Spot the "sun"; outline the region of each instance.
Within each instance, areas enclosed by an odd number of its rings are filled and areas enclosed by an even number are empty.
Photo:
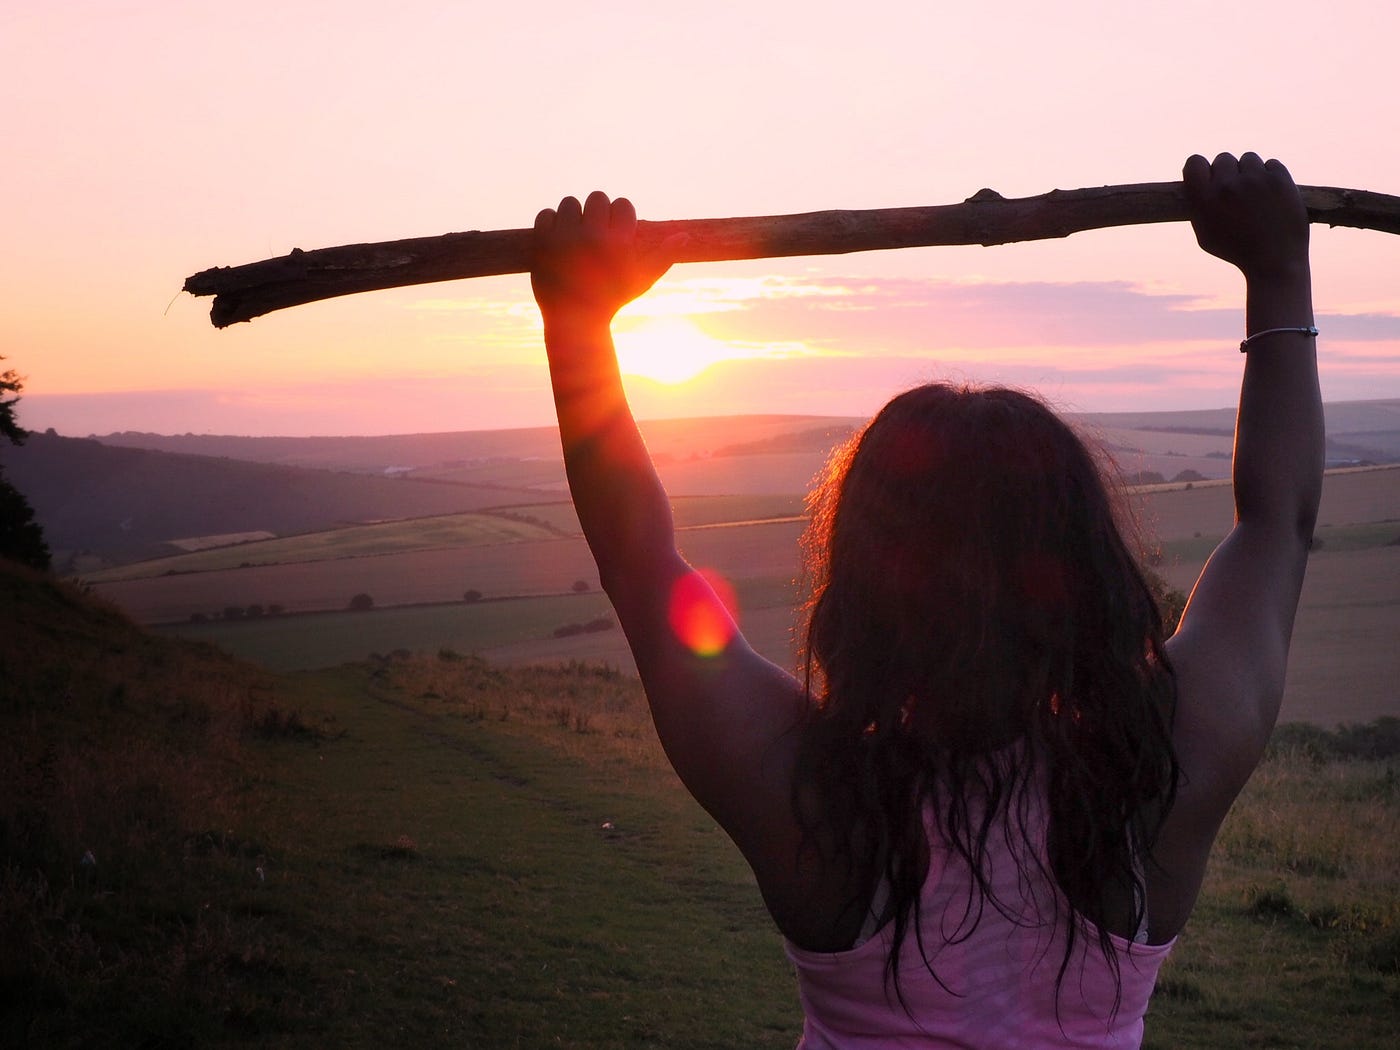
[[[688,319],[677,316],[648,316],[636,318],[635,323],[620,328],[614,335],[620,369],[623,374],[645,378],[668,385],[681,384],[693,378],[715,363],[743,356],[734,346],[708,335]]]

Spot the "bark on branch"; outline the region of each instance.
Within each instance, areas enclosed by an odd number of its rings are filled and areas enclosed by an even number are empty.
[[[1083,230],[1188,219],[1180,182],[1166,182],[1053,191],[1028,198],[1008,199],[984,189],[960,204],[871,210],[838,210],[775,216],[640,222],[639,237],[648,244],[678,232],[688,233],[690,239],[678,262],[696,262],[820,255],[935,245],[997,244],[1064,237]],[[358,292],[482,276],[530,271],[531,230],[465,232],[387,242],[348,245],[305,251],[296,248],[286,256],[238,266],[212,268],[186,278],[184,290],[198,296],[215,295],[210,320],[220,328],[287,307]],[[1305,186],[1300,188],[1312,222],[1400,234],[1400,197],[1356,189]]]

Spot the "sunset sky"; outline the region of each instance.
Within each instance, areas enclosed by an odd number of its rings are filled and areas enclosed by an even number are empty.
[[[208,301],[177,294],[188,273],[317,246],[529,225],[538,208],[595,188],[633,197],[643,218],[681,218],[954,203],[987,186],[1014,197],[1060,188],[1175,179],[1188,153],[1254,150],[1286,160],[1299,182],[1400,192],[1395,5],[1369,0],[1316,3],[1037,3],[605,2],[586,4],[425,0],[190,4],[95,1],[7,5],[0,17],[5,255],[0,262],[0,355],[27,380],[20,423],[78,436],[117,430],[273,434],[393,433],[538,425],[553,420],[536,315],[522,275],[380,292],[296,308],[220,332],[208,325]],[[1033,385],[1070,410],[1217,407],[1233,403],[1241,360],[1242,284],[1236,272],[1196,250],[1188,226],[1174,223],[1001,248],[949,248],[679,267],[618,323],[621,352],[639,416],[745,412],[869,413],[904,384],[938,375]],[[1400,236],[1312,227],[1325,398],[1400,397]]]

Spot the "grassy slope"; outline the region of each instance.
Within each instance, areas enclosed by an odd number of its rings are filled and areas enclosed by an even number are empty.
[[[348,736],[322,748],[315,761],[270,761],[286,807],[276,814],[298,846],[279,858],[267,895],[316,931],[287,961],[293,970],[321,976],[332,1007],[289,1040],[293,1045],[700,1046],[792,1046],[798,1020],[779,942],[767,928],[747,870],[710,821],[662,770],[612,755],[597,761],[540,744],[540,734],[575,743],[602,734],[602,716],[584,712],[618,705],[617,682],[583,674],[501,674],[473,665],[469,700],[447,703],[438,692],[459,665],[444,663],[425,698],[391,683],[404,673],[397,667],[379,680],[357,668],[302,679],[309,710],[331,709]],[[641,702],[633,690],[612,730],[630,732]]]
[[[473,511],[503,503],[523,504],[552,497],[500,486],[453,485],[407,478],[378,477],[107,446],[94,442],[34,433],[22,448],[6,448],[1,456],[8,479],[28,497],[54,551],[88,551],[110,562],[130,562],[168,552],[167,541],[208,535],[265,530],[281,535],[331,528],[347,523]]]
[[[555,503],[494,508],[484,512],[430,516],[338,528],[284,537],[259,538],[153,559],[84,574],[83,579],[93,585],[181,573],[214,572],[256,565],[276,565],[376,556],[422,550],[474,547],[545,540],[582,535],[571,501]],[[679,497],[673,502],[675,522],[679,529],[794,517],[803,513],[803,500],[800,496],[764,495]]]
[[[792,978],[742,860],[666,769],[635,681],[582,668],[505,670],[443,652],[272,680],[207,650],[146,637],[113,613],[28,575],[0,572],[1,757],[0,900],[0,1045],[69,1045],[792,1046],[799,1021]],[[1400,770],[1389,762],[1314,761],[1315,736],[1292,736],[1304,746],[1265,765],[1227,824],[1196,916],[1166,971],[1149,1020],[1148,1047],[1388,1047],[1400,1012]]]
[[[154,638],[74,590],[0,561],[0,945],[0,1046],[178,1045],[210,1015],[236,1029],[265,1013],[260,989],[272,975],[264,965],[270,937],[249,893],[264,846],[245,833],[247,796],[240,768],[249,731],[284,728],[270,677],[205,646]]]
[[[781,954],[741,861],[645,745],[646,714],[635,683],[588,671],[502,673],[477,662],[432,658],[423,672],[397,663],[364,665],[276,681],[207,649],[149,637],[77,593],[0,568],[0,616],[11,629],[0,636],[0,764],[5,781],[0,804],[0,1046],[177,1046],[270,1041],[276,1045],[791,1045],[796,1013]],[[605,738],[620,748],[602,756],[541,746],[541,732],[573,742]]]
[[[383,662],[376,668],[305,677],[309,712],[332,708],[347,737],[324,746],[322,759],[273,766],[300,801],[284,814],[300,852],[282,861],[291,901],[349,900],[354,907],[315,919],[328,956],[307,956],[310,969],[328,972],[353,953],[367,998],[347,996],[332,1026],[318,1033],[335,1041],[372,1041],[398,1031],[414,1042],[466,1039],[484,1045],[791,1046],[799,1022],[791,977],[744,867],[731,847],[674,782],[651,736],[635,684],[580,671],[505,671],[474,662],[437,657]],[[1227,825],[1199,911],[1167,969],[1149,1023],[1149,1046],[1385,1047],[1400,1016],[1400,896],[1396,766],[1383,763],[1320,763],[1291,752],[1265,766]]]
[[[470,513],[427,517],[340,528],[286,537],[268,538],[171,556],[95,572],[84,576],[89,583],[102,583],[178,573],[211,572],[257,565],[289,564],[375,556],[425,549],[460,548],[553,539],[559,534],[553,527],[495,513]]]

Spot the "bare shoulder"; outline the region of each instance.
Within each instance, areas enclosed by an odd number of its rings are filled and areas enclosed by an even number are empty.
[[[1166,644],[1175,679],[1177,704],[1171,737],[1181,773],[1176,798],[1161,827],[1147,876],[1152,940],[1158,944],[1181,931],[1199,894],[1211,848],[1231,807],[1261,759],[1275,719],[1282,688],[1282,655],[1274,652],[1268,632],[1247,639],[1198,608],[1197,618],[1184,620],[1181,629]]]

